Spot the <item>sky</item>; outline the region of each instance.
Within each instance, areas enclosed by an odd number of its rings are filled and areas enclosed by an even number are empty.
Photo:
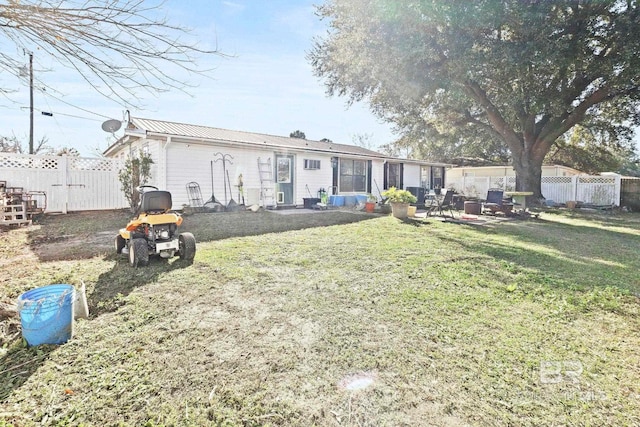
[[[315,5],[323,0],[193,0],[188,2],[167,0],[162,8],[170,22],[192,28],[191,36],[202,48],[215,48],[229,57],[212,56],[198,59],[201,68],[212,69],[206,76],[184,76],[194,88],[188,89],[189,95],[175,89],[156,95],[142,93],[142,99],[125,104],[121,101],[108,99],[96,93],[74,72],[57,64],[41,52],[34,52],[34,72],[51,90],[34,92],[34,141],[45,137],[54,148],[73,147],[83,156],[94,157],[123,134],[121,130],[112,135],[101,130],[101,124],[108,119],[124,120],[126,110],[130,111],[130,116],[285,136],[296,130],[303,131],[308,139],[319,140],[326,137],[337,143],[351,144],[357,135],[368,135],[373,148],[394,141],[390,125],[383,123],[371,113],[365,104],[347,105],[346,98],[328,97],[322,82],[313,75],[311,66],[305,57],[312,47],[313,38],[326,33],[326,24],[315,15]],[[29,89],[27,80],[4,76],[0,84],[15,91],[0,101],[0,135],[17,137],[27,143],[29,130]],[[24,63],[28,65],[28,56],[16,48],[15,55],[24,56]],[[130,107],[143,103],[142,109]],[[46,117],[42,112],[53,113]]]

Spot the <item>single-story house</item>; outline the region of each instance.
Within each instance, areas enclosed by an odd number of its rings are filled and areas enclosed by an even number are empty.
[[[451,165],[418,160],[395,158],[357,146],[289,137],[278,136],[140,118],[131,118],[122,137],[103,152],[106,157],[123,159],[140,149],[149,153],[153,160],[150,184],[172,192],[174,209],[193,202],[192,192],[187,187],[189,183],[198,183],[204,202],[213,195],[223,204],[233,198],[237,203],[243,198],[246,205],[255,204],[268,205],[273,193],[273,206],[282,207],[303,206],[305,198],[317,198],[319,191],[324,190],[330,195],[361,195],[372,194],[379,198],[382,191],[392,186],[412,190],[445,187],[445,168]]]

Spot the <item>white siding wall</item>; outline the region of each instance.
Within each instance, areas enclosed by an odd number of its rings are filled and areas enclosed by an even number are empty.
[[[228,203],[232,195],[234,200],[238,203],[237,177],[242,173],[245,189],[259,188],[259,181],[257,167],[257,158],[259,154],[235,148],[200,144],[187,144],[173,142],[167,146],[166,189],[172,193],[174,208],[179,209],[185,204],[189,204],[189,198],[187,193],[186,186],[190,181],[199,183],[204,203],[210,198],[213,192],[217,200],[222,203]],[[218,152],[225,154],[228,161],[225,166],[231,183],[231,194],[227,183],[221,155],[213,156]],[[273,157],[273,153],[265,152],[262,157]],[[212,184],[211,162],[213,161],[213,174],[214,180]],[[225,188],[227,194],[225,199]]]
[[[296,159],[295,166],[296,175],[295,182],[295,190],[296,200],[295,202],[298,206],[303,204],[303,198],[314,198],[318,197],[318,190],[322,188],[330,194],[333,180],[333,170],[331,164],[331,155],[322,153],[298,153],[294,155]],[[315,160],[320,160],[320,169],[316,170],[304,170],[304,159]],[[309,190],[307,192],[307,185]]]
[[[137,154],[142,149],[146,149],[151,156],[153,163],[150,168],[151,178],[149,185],[153,185],[163,189],[164,185],[164,169],[162,166],[164,163],[164,151],[162,148],[162,142],[158,140],[148,139],[145,138],[133,140],[132,142],[123,144],[115,152],[110,155],[110,158],[120,159],[124,162],[127,157],[133,153]]]
[[[149,184],[157,187],[160,189],[164,189],[166,185],[165,169],[163,166],[165,161],[164,156],[166,155],[162,146],[164,143],[158,140],[148,139],[136,145],[136,150],[141,149],[147,150],[153,161],[150,169],[151,177]]]
[[[265,162],[268,158],[274,164],[276,152],[269,149],[249,151],[241,148],[206,144],[198,144],[170,143],[167,149],[167,189],[172,193],[174,208],[179,209],[185,204],[190,204],[186,186],[188,182],[198,182],[201,190],[203,201],[207,201],[212,195],[211,162],[213,160],[214,193],[217,200],[224,204],[232,198],[240,203],[237,185],[239,174],[243,176],[245,204],[258,203],[255,198],[260,188],[260,179],[258,171],[258,158]],[[323,188],[328,191],[332,183],[331,156],[327,154],[305,153],[288,153],[278,152],[278,154],[294,155],[294,183],[295,205],[303,205],[303,198],[308,198],[307,185],[313,197],[317,197],[318,189]],[[227,197],[225,201],[225,176],[220,153],[224,153],[229,161],[226,166],[231,184],[231,195],[228,182],[226,188]],[[320,160],[322,167],[318,170],[304,170],[304,159]]]

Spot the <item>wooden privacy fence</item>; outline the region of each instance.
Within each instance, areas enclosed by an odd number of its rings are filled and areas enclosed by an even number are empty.
[[[119,209],[129,207],[124,196],[118,178],[118,171],[122,168],[123,164],[121,160],[97,158],[89,158],[62,156],[45,156],[8,153],[0,153],[0,181],[6,181],[8,187],[20,187],[26,192],[44,192],[46,196],[46,212],[51,213],[57,212],[66,213],[70,211]],[[35,198],[40,204],[44,203],[44,197],[36,194]]]
[[[640,178],[632,177],[623,177],[621,181],[621,206],[625,206],[631,210],[636,212],[640,212]]]
[[[576,175],[574,176],[548,176],[542,177],[541,188],[544,198],[557,203],[565,203],[569,201],[577,201],[589,204],[600,205],[610,205],[621,206],[621,176],[617,175],[598,176]],[[499,188],[505,191],[515,191],[515,176],[483,177],[475,177],[464,177],[456,179],[447,179],[447,187],[453,188],[458,192],[471,197],[485,198],[488,190],[492,188]]]

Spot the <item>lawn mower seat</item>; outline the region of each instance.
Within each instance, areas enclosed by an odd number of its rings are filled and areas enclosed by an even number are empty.
[[[172,202],[171,193],[167,191],[149,191],[142,193],[139,212],[142,213],[152,214],[157,213],[164,213],[170,210],[172,206]]]

